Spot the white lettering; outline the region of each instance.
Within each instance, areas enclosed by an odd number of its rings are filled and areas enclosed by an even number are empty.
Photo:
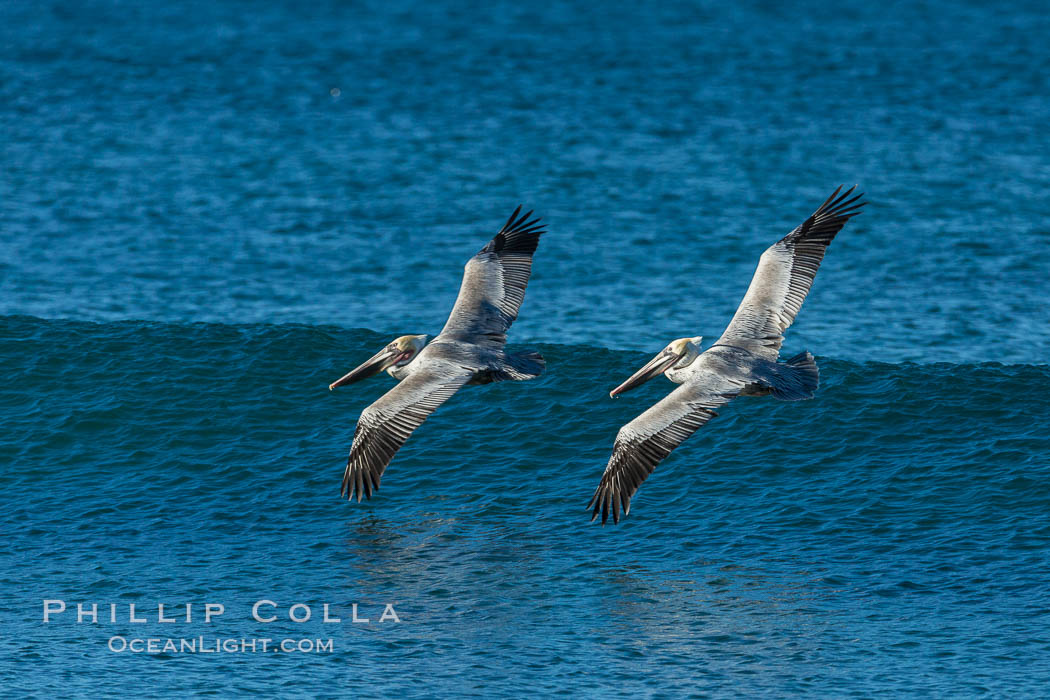
[[[223,604],[205,603],[205,623],[210,623],[212,616],[220,616],[224,613],[225,609]]]
[[[277,618],[275,614],[267,618],[260,617],[259,612],[259,608],[263,605],[267,605],[272,607],[276,607],[276,603],[272,601],[264,599],[256,602],[253,606],[252,611],[252,615],[255,620],[261,623],[267,623],[275,621]]]
[[[84,618],[90,616],[92,623],[97,623],[97,604],[91,604],[90,611],[86,611],[81,603],[77,603],[77,622],[82,623]]]
[[[390,620],[400,623],[401,622],[396,612],[391,604],[386,604],[385,609],[379,621],[380,622],[384,622]]]
[[[289,610],[289,619],[295,622],[300,623],[308,621],[311,617],[312,613],[311,609],[306,604],[299,603],[292,606]],[[295,609],[301,609],[305,610],[305,617],[300,618],[295,616]]]
[[[161,622],[174,622],[176,618],[172,617],[164,617],[164,603],[160,602],[156,604],[156,621]]]
[[[323,623],[337,623],[341,622],[341,618],[334,618],[330,617],[329,604],[325,603],[323,606]]]
[[[51,622],[49,618],[51,613],[58,614],[64,612],[66,608],[66,603],[62,600],[43,600],[43,622],[47,623]],[[57,603],[58,607],[54,607]]]

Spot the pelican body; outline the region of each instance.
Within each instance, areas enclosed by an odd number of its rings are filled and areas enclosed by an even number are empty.
[[[780,400],[794,401],[812,398],[818,386],[819,372],[813,356],[807,350],[782,362],[778,361],[784,331],[790,326],[810,288],[828,245],[849,219],[860,211],[862,193],[852,197],[855,187],[841,194],[841,186],[803,224],[763,252],[750,286],[728,327],[714,345],[702,352],[700,344],[703,337],[681,338],[672,342],[630,378],[609,393],[613,398],[661,374],[680,386],[621,429],[614,443],[613,453],[587,509],[592,510],[592,522],[600,513],[603,525],[611,515],[614,523],[629,513],[631,498],[661,460],[718,413],[714,410],[738,396],[772,396]]]
[[[331,389],[353,383],[385,371],[400,383],[364,410],[359,418],[343,478],[341,493],[350,499],[371,498],[389,462],[415,429],[463,385],[526,380],[542,375],[546,361],[536,351],[506,353],[506,332],[516,318],[530,277],[532,257],[544,228],[537,219],[530,220],[531,211],[519,217],[520,205],[492,240],[466,263],[461,289],[444,329],[432,340],[426,335],[405,335],[394,340],[367,361],[330,385]]]

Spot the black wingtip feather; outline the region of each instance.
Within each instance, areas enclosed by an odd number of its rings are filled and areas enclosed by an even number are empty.
[[[857,184],[842,193],[844,186],[840,185],[824,203],[801,225],[784,239],[787,243],[796,244],[806,241],[826,248],[849,219],[861,212],[861,208],[868,203],[860,201],[864,193],[854,194]]]
[[[379,490],[379,478],[363,468],[357,471],[353,470],[348,462],[344,474],[340,490],[340,497],[352,502],[356,499],[359,504],[363,499],[370,500],[374,492]]]
[[[531,210],[519,216],[523,205],[519,205],[512,215],[484,250],[500,253],[513,253],[530,255],[534,253],[538,245],[539,236],[545,233],[546,224],[541,224],[539,217],[530,220],[533,211]]]
[[[817,212],[821,212],[825,210],[832,202],[838,195],[844,185],[840,185],[822,204],[818,209]]]
[[[848,218],[859,213],[859,209],[868,202],[857,203],[866,193],[853,194],[859,185],[854,185],[840,195],[839,194],[845,185],[840,185],[835,191],[818,209],[813,216],[818,217],[822,216],[827,217]]]
[[[518,206],[500,230],[500,233],[509,230],[517,217],[523,206],[524,205],[519,204]]]
[[[618,524],[620,517],[617,507],[616,494],[611,494],[600,484],[585,509],[591,511],[591,517],[589,522],[593,523],[601,514],[601,526],[607,524],[610,514],[610,509],[614,524]],[[624,515],[628,512],[625,510]]]
[[[518,235],[540,232],[547,225],[539,223],[543,220],[539,217],[530,220],[534,210],[530,210],[519,217],[518,215],[524,205],[519,205],[503,227],[498,232],[509,238]]]

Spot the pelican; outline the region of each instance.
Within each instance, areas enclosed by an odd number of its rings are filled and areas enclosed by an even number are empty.
[[[386,370],[399,383],[360,414],[342,481],[341,494],[352,500],[356,491],[358,503],[377,489],[387,465],[415,429],[462,386],[509,380],[529,380],[541,375],[546,365],[542,356],[533,350],[510,354],[505,351],[506,333],[518,314],[530,275],[533,255],[545,226],[539,224],[540,218],[530,220],[531,211],[519,217],[520,205],[492,240],[466,263],[460,291],[444,328],[430,343],[428,335],[407,335],[396,338],[374,356],[330,385],[330,390],[357,382]]]
[[[605,524],[611,512],[614,524],[629,513],[631,499],[642,483],[675,448],[717,414],[715,410],[737,396],[772,396],[779,400],[794,401],[812,398],[818,386],[818,367],[808,350],[778,363],[784,331],[792,324],[809,290],[829,243],[866,202],[858,202],[863,194],[852,196],[856,186],[841,194],[841,185],[808,219],[762,254],[749,288],[731,321],[717,342],[701,352],[701,336],[674,340],[637,372],[609,393],[614,398],[662,373],[680,386],[619,430],[610,460],[587,508]]]

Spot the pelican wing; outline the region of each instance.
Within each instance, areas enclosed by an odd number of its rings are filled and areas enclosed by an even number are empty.
[[[763,253],[747,292],[733,318],[717,344],[742,347],[763,358],[776,360],[783,341],[783,332],[791,325],[808,293],[828,245],[851,217],[859,213],[866,202],[858,202],[864,193],[852,196],[855,186],[839,196],[841,186],[806,221]]]
[[[727,403],[740,392],[742,384],[708,371],[699,381],[683,384],[632,421],[621,428],[615,441],[612,455],[588,506],[592,511],[592,522],[600,513],[603,525],[611,513],[614,523],[618,523],[621,507],[625,517],[629,512],[631,499],[644,481],[675,448],[717,414],[714,409]]]
[[[358,503],[363,496],[370,498],[373,491],[378,489],[383,472],[396,453],[412,433],[443,403],[472,378],[471,371],[450,363],[434,363],[418,369],[363,411],[358,421],[342,483],[341,493],[352,500],[356,490]]]
[[[516,318],[525,293],[531,270],[532,257],[544,228],[538,218],[530,220],[531,211],[519,217],[520,205],[494,238],[466,264],[463,280],[455,305],[441,334],[475,343],[486,343],[502,346],[506,341],[506,332]]]

